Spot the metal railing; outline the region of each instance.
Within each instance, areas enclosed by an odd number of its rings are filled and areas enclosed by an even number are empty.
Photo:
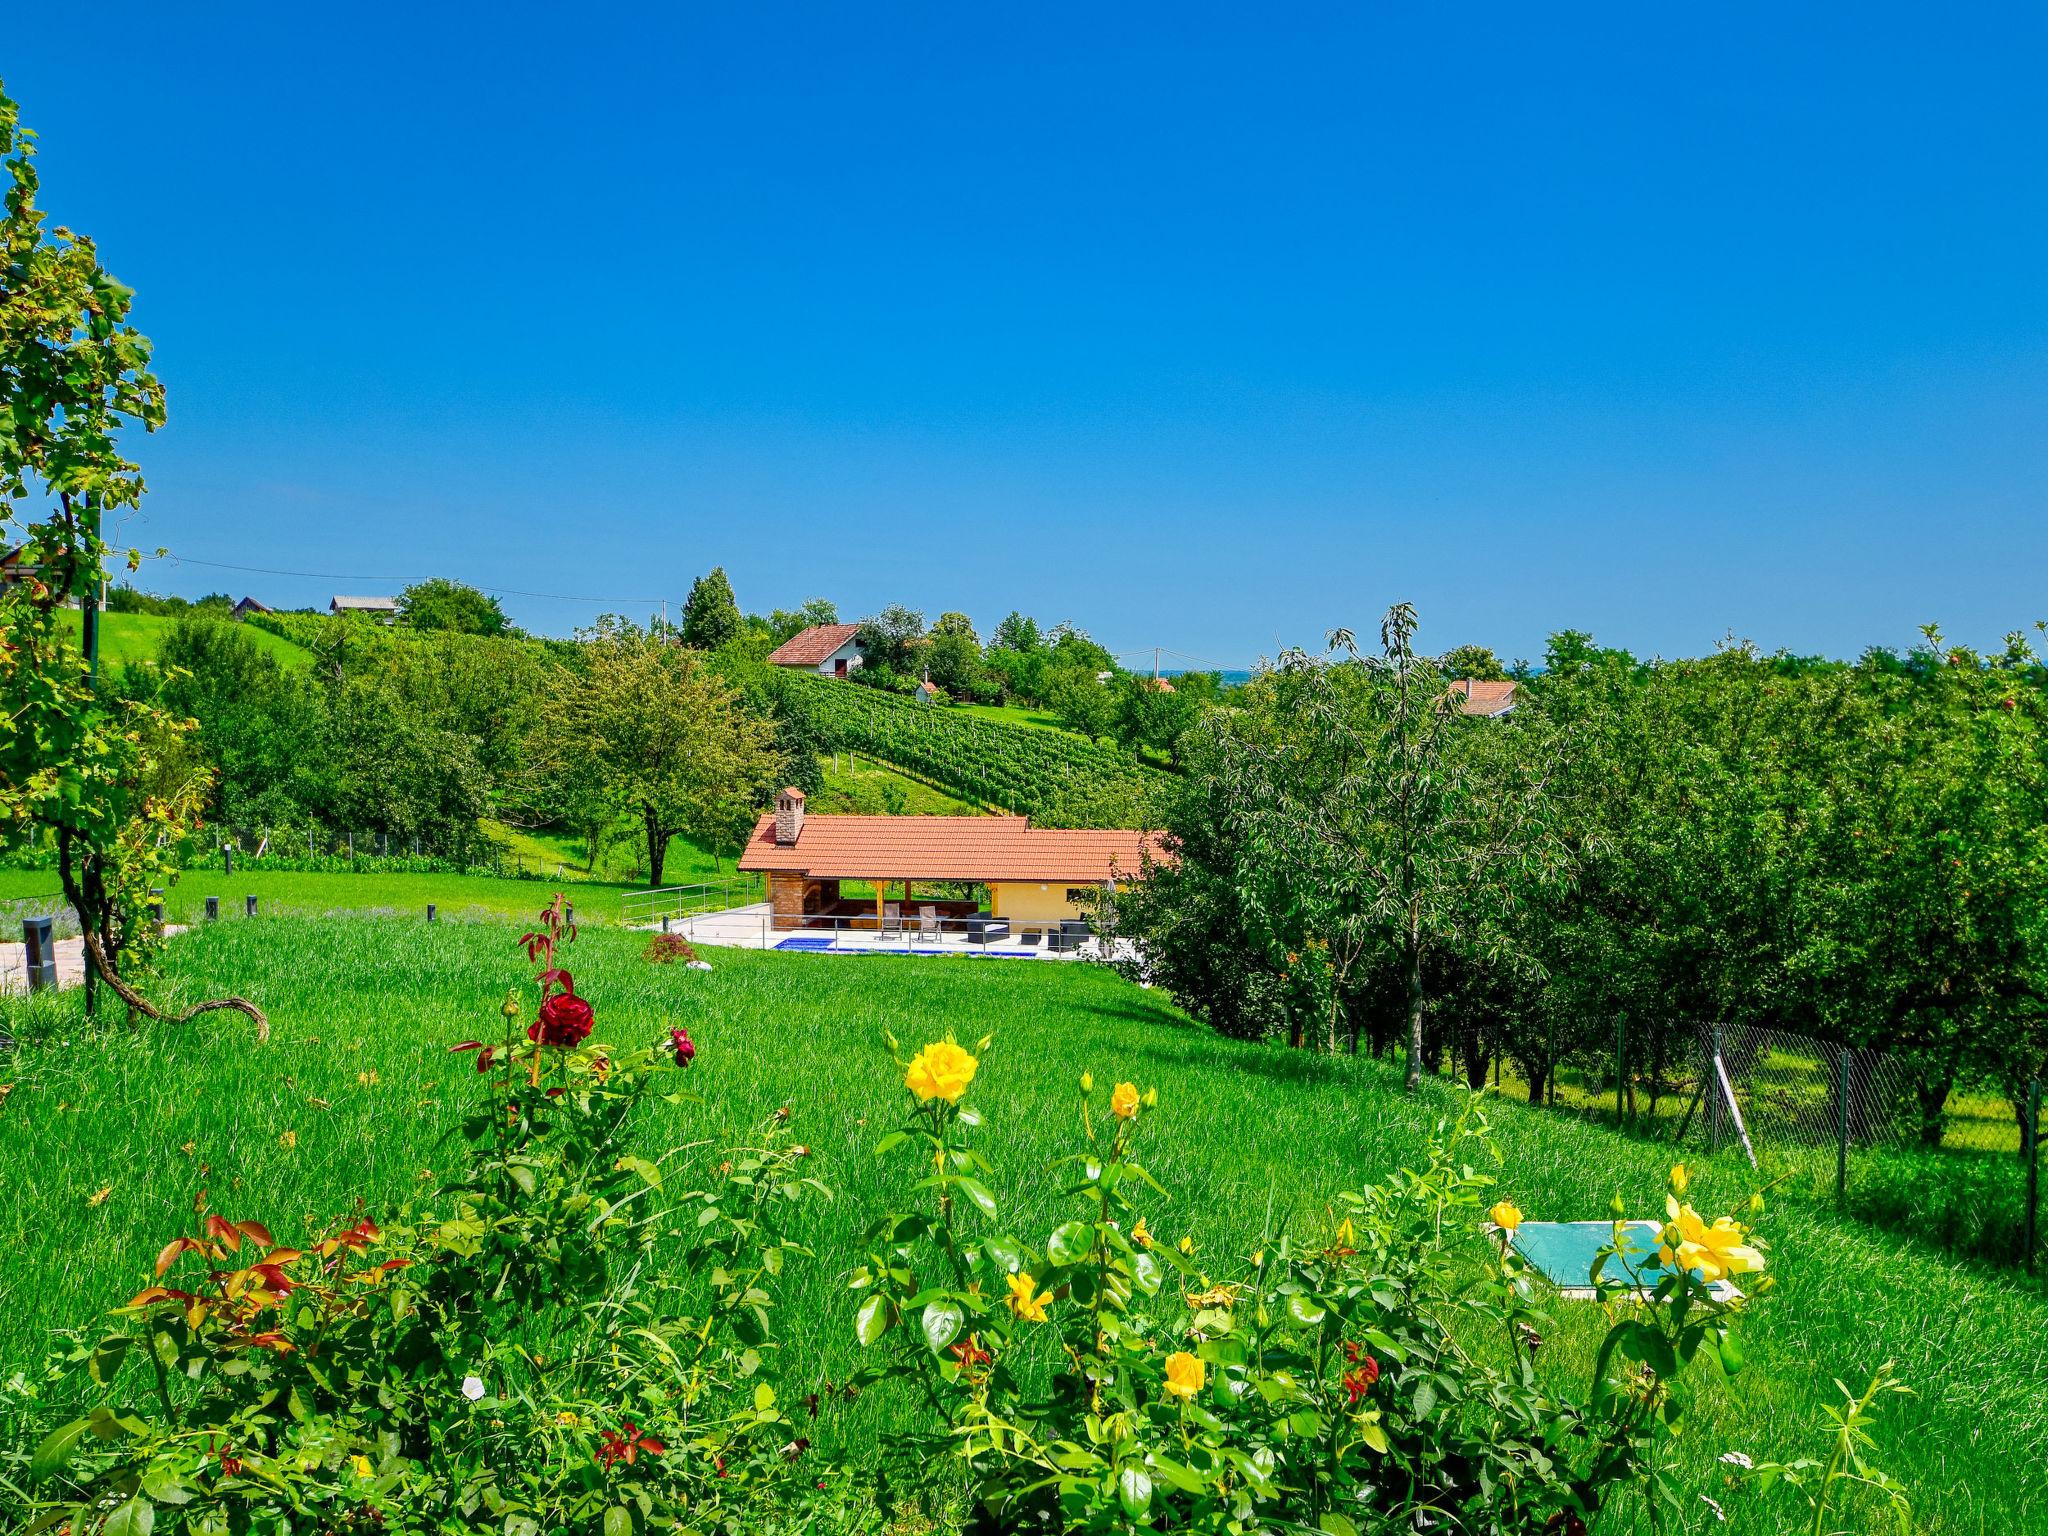
[[[924,955],[980,955],[1017,958],[1098,959],[1104,957],[1103,940],[1055,920],[1011,921],[981,914],[964,916],[779,914],[771,912],[711,909],[664,920],[664,931],[679,933],[694,943],[810,953]]]
[[[627,926],[640,926],[712,912],[722,912],[765,900],[764,884],[758,876],[737,875],[717,882],[703,882],[624,893],[621,898],[620,921]]]

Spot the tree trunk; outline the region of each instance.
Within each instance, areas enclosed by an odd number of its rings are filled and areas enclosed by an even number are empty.
[[[1406,984],[1408,1057],[1405,1087],[1410,1093],[1418,1089],[1423,1073],[1423,1019],[1424,1011],[1419,924],[1419,908],[1411,901],[1404,947],[1404,971]]]
[[[648,860],[649,884],[652,889],[661,887],[668,835],[660,826],[657,818],[650,811],[643,814]]]

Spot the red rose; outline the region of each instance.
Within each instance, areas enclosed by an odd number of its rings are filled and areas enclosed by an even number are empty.
[[[670,1030],[670,1043],[677,1067],[686,1067],[690,1065],[696,1053],[696,1048],[686,1029],[679,1027]]]
[[[579,1045],[591,1032],[595,1021],[590,1005],[567,990],[546,998],[541,1004],[538,1017],[527,1033],[530,1039],[543,1044],[565,1049]]]

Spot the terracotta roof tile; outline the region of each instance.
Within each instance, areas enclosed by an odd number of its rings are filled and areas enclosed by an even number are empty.
[[[1459,711],[1467,716],[1490,717],[1504,714],[1514,707],[1516,700],[1516,683],[1512,681],[1457,680],[1450,685],[1452,691],[1460,695]]]
[[[917,880],[1093,882],[1138,876],[1147,844],[1155,858],[1161,856],[1157,839],[1130,829],[1035,829],[1021,816],[901,816],[807,815],[795,845],[777,846],[773,814],[760,818],[738,863],[741,870],[807,873],[815,878]]]
[[[836,624],[809,627],[799,632],[769,654],[767,661],[771,664],[789,666],[816,667],[828,659],[858,633],[858,624]]]

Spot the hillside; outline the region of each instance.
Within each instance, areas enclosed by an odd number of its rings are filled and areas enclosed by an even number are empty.
[[[1283,1227],[1316,1232],[1332,1195],[1411,1166],[1432,1124],[1457,1098],[1440,1082],[1411,1099],[1384,1064],[1223,1040],[1099,968],[896,958],[861,960],[714,950],[709,975],[645,964],[643,933],[588,932],[572,961],[606,1038],[632,1043],[684,1024],[701,1047],[685,1096],[650,1108],[649,1144],[680,1149],[665,1166],[683,1188],[762,1118],[785,1105],[837,1198],[808,1211],[798,1236],[812,1249],[780,1284],[784,1368],[800,1393],[862,1365],[844,1276],[859,1260],[863,1225],[888,1202],[896,1174],[873,1155],[878,1134],[901,1109],[901,1073],[879,1040],[885,1027],[908,1041],[993,1034],[974,1086],[995,1199],[1021,1230],[1044,1231],[1068,1206],[1044,1160],[1079,1141],[1074,1080],[1082,1070],[1159,1089],[1159,1110],[1142,1121],[1147,1166],[1171,1193],[1151,1206],[1157,1229],[1191,1238],[1204,1262],[1229,1269]],[[475,1100],[474,1068],[446,1046],[494,1021],[505,981],[521,973],[512,928],[491,922],[222,921],[170,946],[161,986],[184,1000],[241,990],[271,1010],[273,1041],[257,1048],[232,1024],[119,1034],[119,1049],[80,1049],[79,1020],[48,1018],[0,1068],[14,1089],[0,1118],[0,1164],[19,1170],[0,1270],[0,1359],[9,1371],[32,1365],[56,1325],[97,1326],[104,1308],[133,1293],[204,1185],[232,1215],[265,1217],[293,1236],[361,1199],[379,1221],[454,1156],[448,1129]],[[1700,1374],[1685,1436],[1672,1444],[1686,1483],[1721,1500],[1729,1520],[1686,1527],[1756,1534],[1793,1528],[1796,1500],[1727,1484],[1721,1452],[1767,1460],[1826,1453],[1822,1415],[1837,1375],[1858,1385],[1890,1358],[1917,1394],[1884,1405],[1871,1457],[1913,1489],[1919,1530],[1944,1536],[2040,1529],[2048,1481],[2038,1380],[2048,1364],[2048,1302],[1805,1204],[1775,1202],[1764,1220],[1776,1285],[1743,1329],[1748,1365],[1732,1382]],[[1492,1113],[1503,1188],[1534,1218],[1600,1215],[1615,1192],[1652,1209],[1661,1198],[1666,1150],[1573,1120],[1500,1103]],[[824,1453],[860,1454],[882,1427],[910,1415],[904,1394],[887,1383],[805,1429]],[[1595,1305],[1558,1302],[1540,1367],[1582,1385],[1605,1320]],[[1741,1198],[1748,1175],[1736,1154],[1698,1169],[1703,1204]],[[1632,1509],[1601,1523],[1604,1532],[1643,1529]]]
[[[166,636],[179,620],[171,616],[108,612],[100,615],[101,664],[105,669],[153,659]],[[278,633],[244,622],[237,629],[248,641],[289,668],[312,664],[312,653]],[[73,641],[79,640],[82,616],[73,610],[63,615]]]
[[[964,798],[1029,816],[1051,826],[1143,825],[1158,775],[1127,754],[1039,724],[1012,724],[847,683],[792,673],[787,681],[830,739],[892,764]]]

